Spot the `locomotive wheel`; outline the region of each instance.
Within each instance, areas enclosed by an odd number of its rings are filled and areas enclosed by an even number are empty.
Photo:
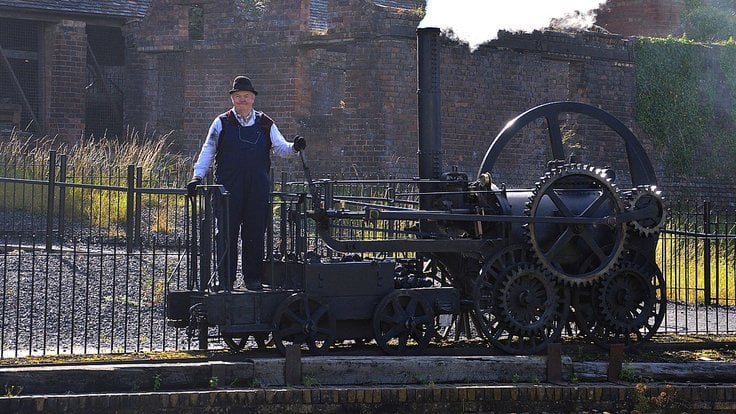
[[[399,355],[418,354],[427,348],[431,339],[435,333],[433,309],[431,305],[420,293],[410,290],[396,290],[385,296],[377,306],[373,318],[374,333],[376,342],[387,355]]]
[[[474,340],[482,338],[482,334],[474,322],[472,297],[481,264],[473,259],[466,258],[462,263],[455,266],[448,266],[439,259],[435,266],[440,272],[441,277],[432,278],[437,285],[454,287],[460,294],[460,310],[451,316],[447,314],[435,315],[435,338],[439,341],[448,342],[452,341],[457,342],[463,340]]]
[[[626,223],[613,222],[607,225],[591,225],[571,223],[558,223],[542,222],[536,223],[532,221],[526,227],[532,249],[538,261],[556,278],[568,285],[577,286],[594,282],[615,266],[623,251],[626,237]],[[532,217],[540,217],[552,215],[568,218],[601,218],[618,215],[623,212],[625,207],[614,185],[592,168],[577,164],[568,164],[548,171],[538,184],[529,201],[527,214]],[[585,193],[586,197],[578,196]]]
[[[313,354],[324,354],[334,342],[336,330],[336,323],[334,317],[329,310],[329,306],[317,299],[310,297],[303,293],[295,293],[283,301],[275,311],[273,339],[278,350],[281,354],[285,354],[285,347],[289,344],[296,344],[305,345]]]
[[[626,349],[632,349],[651,338],[659,327],[664,317],[666,304],[664,277],[657,267],[641,256],[632,254],[622,261],[621,265],[599,284],[581,289],[576,289],[573,295],[573,307],[578,325],[588,338],[601,348],[608,349],[612,343],[622,343]]]
[[[628,206],[630,210],[636,210],[650,208],[655,212],[650,217],[643,219],[635,220],[630,223],[634,230],[641,235],[648,236],[658,234],[665,225],[667,218],[667,211],[661,195],[661,191],[658,191],[655,186],[638,186],[635,190],[629,200]]]
[[[248,345],[250,336],[242,337],[236,337],[225,334],[222,335],[223,340],[230,350],[236,353],[242,351]],[[253,333],[252,337],[258,349],[266,349],[269,339],[269,333]]]

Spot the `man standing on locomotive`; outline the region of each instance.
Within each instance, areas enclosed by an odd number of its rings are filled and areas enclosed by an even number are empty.
[[[229,93],[233,106],[230,110],[218,116],[212,123],[193,169],[193,178],[186,186],[189,197],[196,196],[196,189],[214,162],[215,183],[223,185],[230,194],[229,209],[229,239],[217,238],[217,253],[219,284],[220,289],[233,289],[237,267],[238,235],[242,241],[242,269],[245,285],[248,290],[258,291],[263,289],[262,280],[266,223],[268,222],[270,185],[270,155],[272,151],[283,157],[287,157],[306,148],[306,140],[299,135],[295,136],[293,143],[287,142],[272,119],[262,112],[254,110],[253,106],[257,93],[248,77],[237,75]],[[217,220],[217,234],[225,234],[222,220]],[[217,216],[221,217],[222,210],[218,209]]]

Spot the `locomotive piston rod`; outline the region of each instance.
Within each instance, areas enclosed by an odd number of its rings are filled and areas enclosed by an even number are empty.
[[[474,214],[416,210],[412,211],[388,211],[374,208],[368,209],[363,213],[352,213],[337,211],[328,211],[326,216],[334,219],[363,216],[365,220],[410,220],[414,219],[421,220],[425,219],[430,220],[495,222],[514,223],[558,223],[562,224],[615,225],[621,223],[655,217],[659,209],[653,205],[648,205],[642,208],[614,215],[597,218],[593,217],[530,216],[500,215],[482,215]]]
[[[411,211],[388,211],[376,209],[368,209],[364,212],[352,212],[332,210],[317,210],[308,214],[318,223],[317,232],[320,238],[332,249],[342,252],[373,252],[377,251],[394,252],[408,251],[423,252],[456,252],[483,251],[489,247],[489,239],[452,239],[448,238],[434,239],[392,239],[370,240],[342,240],[334,238],[330,233],[329,221],[339,219],[355,219],[374,220],[378,219],[393,220],[418,220],[519,223],[584,225],[595,226],[603,225],[609,227],[624,223],[655,217],[658,210],[656,206],[651,205],[643,208],[611,216],[599,217],[579,217],[494,215],[458,214],[419,210]]]

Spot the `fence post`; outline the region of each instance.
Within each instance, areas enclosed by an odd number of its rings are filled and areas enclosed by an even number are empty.
[[[199,280],[198,285],[200,291],[204,291],[208,288],[209,280],[213,270],[211,261],[213,249],[212,238],[212,227],[213,223],[212,214],[213,209],[212,190],[206,191],[202,201],[204,205],[200,212],[202,216],[200,220],[199,247],[200,258],[199,263]],[[217,266],[214,270],[219,271],[219,266],[224,265],[219,262],[219,254],[218,257]],[[214,243],[217,243],[226,240],[223,235],[219,235],[221,238]],[[221,218],[227,217],[224,213]],[[227,231],[227,226],[222,227]]]
[[[135,174],[135,165],[129,164],[127,170],[127,186],[126,209],[126,249],[127,253],[132,253],[135,236],[134,233],[134,196]]]
[[[710,237],[711,231],[711,205],[709,200],[704,200],[703,207],[704,235],[705,233],[704,244],[704,303],[706,307],[711,305],[711,243]]]
[[[286,256],[288,239],[287,234],[287,206],[285,202],[286,198],[282,196],[280,199],[280,211],[279,226],[280,224],[279,233],[279,252],[282,258]],[[287,176],[285,171],[282,171],[281,176],[281,190],[282,194],[287,193]]]
[[[60,169],[58,182],[60,183],[59,188],[59,207],[58,222],[59,242],[62,246],[64,242],[65,224],[65,208],[66,196],[65,198],[67,167],[67,154],[60,154],[59,159]]]
[[[46,252],[52,252],[52,230],[53,232],[54,204],[55,180],[56,150],[49,150],[48,169],[48,176],[47,199],[46,233]]]
[[[141,248],[142,248],[141,235],[142,211],[142,193],[138,190],[135,194],[135,237],[135,244]],[[143,187],[142,180],[142,167],[138,166],[136,169],[136,182],[135,187],[139,189]]]
[[[191,207],[191,214],[188,218],[190,225],[190,232],[188,233],[190,245],[190,271],[187,280],[187,290],[193,290],[195,286],[195,281],[198,280],[198,255],[199,251],[198,244],[199,246],[198,237],[198,222],[199,218],[197,213],[198,205],[197,200],[198,198],[195,194],[195,197],[186,196],[186,204]]]

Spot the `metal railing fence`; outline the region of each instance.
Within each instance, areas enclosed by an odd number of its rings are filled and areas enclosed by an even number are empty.
[[[732,335],[736,332],[736,284],[734,277],[736,269],[736,211],[722,206],[717,209],[707,200],[682,200],[670,204],[670,217],[667,228],[661,235],[658,250],[658,263],[665,276],[667,285],[666,294],[668,301],[668,311],[661,331],[677,332],[681,334]]]
[[[181,186],[182,179],[165,172],[144,175],[140,167],[131,165],[122,171],[106,168],[68,169],[66,158],[51,151],[46,165],[16,164],[0,164],[0,304],[0,358],[37,354],[135,352],[145,350],[189,347],[188,338],[181,332],[166,325],[164,315],[167,284],[186,277],[187,236],[186,203]]]
[[[40,165],[3,163],[0,159],[0,346],[0,359],[29,355],[118,353],[197,348],[182,329],[167,326],[165,317],[167,287],[185,284],[190,248],[187,198],[182,187],[188,177],[174,172],[150,172],[133,165],[119,170],[101,167],[78,169],[66,165],[65,156],[50,152],[48,162]],[[659,332],[689,335],[734,335],[736,326],[731,320],[736,309],[736,283],[733,279],[736,250],[736,212],[722,208],[717,212],[707,201],[695,200],[671,204],[668,227],[660,236],[658,260],[667,280],[668,311]],[[332,180],[320,189],[333,206],[373,204],[395,208],[415,208],[418,194],[413,180]],[[285,174],[274,185],[274,226],[269,241],[274,253],[299,239],[278,239],[306,229],[280,229],[279,215],[289,215],[299,195],[308,193],[302,181],[291,182]],[[387,222],[375,227],[335,229],[346,238],[389,238],[406,231],[409,223]],[[327,251],[315,237],[308,249]]]

